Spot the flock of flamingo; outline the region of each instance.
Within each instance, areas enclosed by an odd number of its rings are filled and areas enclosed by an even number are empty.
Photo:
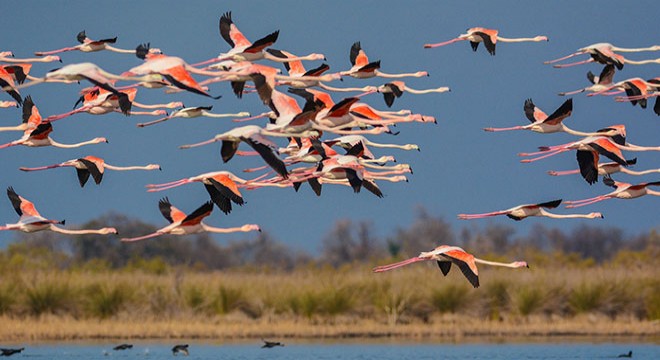
[[[208,117],[229,118],[238,123],[266,119],[266,125],[240,125],[200,142],[179,146],[184,149],[219,143],[222,161],[226,163],[236,156],[260,156],[266,165],[244,170],[263,174],[248,180],[227,171],[215,171],[164,183],[146,185],[148,192],[159,192],[195,182],[203,183],[210,199],[191,212],[179,211],[166,196],[158,202],[159,210],[170,224],[150,234],[120,240],[126,242],[139,241],[167,234],[180,235],[207,232],[223,233],[261,231],[257,224],[228,228],[211,227],[203,222],[216,207],[226,214],[245,203],[241,190],[274,187],[299,189],[305,182],[320,197],[323,185],[344,185],[359,193],[363,188],[378,197],[384,196],[377,182],[402,182],[412,170],[409,164],[389,164],[395,160],[391,155],[376,156],[371,149],[380,148],[420,150],[417,144],[390,144],[374,142],[364,136],[394,132],[392,125],[409,122],[436,123],[435,117],[404,110],[388,110],[402,94],[447,93],[448,87],[419,90],[408,87],[402,80],[355,88],[330,85],[346,77],[361,79],[393,79],[429,76],[425,71],[392,74],[381,71],[380,61],[370,60],[360,42],[354,42],[349,51],[350,69],[333,73],[326,62],[308,70],[302,61],[325,61],[324,54],[300,56],[273,47],[279,35],[279,30],[253,42],[243,35],[228,12],[219,18],[219,35],[231,46],[230,50],[206,61],[190,64],[181,58],[169,55],[145,42],[133,50],[114,47],[117,38],[91,40],[83,30],[77,37],[79,44],[57,50],[36,52],[37,59],[18,59],[9,51],[0,52],[0,86],[14,101],[0,101],[0,107],[22,106],[22,124],[0,128],[0,131],[23,131],[22,137],[2,145],[0,149],[16,146],[74,148],[108,141],[101,137],[74,144],[62,144],[52,139],[53,123],[82,112],[98,115],[114,113],[160,117],[137,125],[141,129],[178,118]],[[554,176],[580,173],[589,184],[597,182],[599,175],[605,176],[603,183],[617,190],[594,198],[567,202],[567,208],[575,208],[612,198],[629,199],[647,194],[659,196],[660,192],[649,189],[660,182],[633,184],[614,181],[609,175],[619,172],[630,175],[660,173],[660,169],[634,172],[626,167],[636,163],[636,159],[626,159],[621,151],[659,151],[660,147],[643,147],[626,142],[625,125],[616,125],[590,132],[573,131],[562,123],[572,114],[572,98],[548,116],[529,99],[524,102],[524,112],[531,124],[504,128],[485,128],[490,132],[526,130],[542,133],[564,132],[584,138],[571,143],[539,148],[539,152],[518,154],[527,158],[521,162],[531,162],[576,149],[579,170],[551,171]],[[626,94],[615,98],[646,108],[648,99],[656,97],[654,112],[660,116],[660,78],[647,80],[633,78],[613,83],[615,68],[621,70],[625,64],[660,63],[660,59],[633,62],[616,52],[659,51],[660,46],[638,49],[621,48],[602,43],[585,47],[570,55],[547,62],[559,68],[594,62],[606,65],[600,75],[587,74],[592,86],[559,94],[565,96],[589,91],[589,96]],[[253,116],[246,112],[224,114],[212,112],[213,106],[186,107],[179,101],[158,104],[143,104],[135,101],[138,89],[162,89],[167,93],[189,92],[212,99],[220,98],[209,92],[208,85],[227,81],[238,98],[255,93],[268,110]],[[479,259],[457,246],[441,245],[433,250],[407,260],[374,268],[373,272],[382,272],[420,261],[435,260],[445,276],[454,263],[474,287],[479,287],[477,263],[514,268],[528,267],[526,262],[500,263]],[[33,63],[62,61],[58,54],[69,51],[91,52],[108,51],[136,56],[142,63],[120,74],[113,74],[90,62],[68,64],[37,77],[31,74]],[[6,193],[20,218],[18,222],[1,226],[0,230],[36,231],[47,230],[68,234],[119,234],[116,228],[73,230],[63,228],[64,221],[42,217],[33,204],[9,187]],[[27,87],[53,82],[66,84],[91,83],[83,89],[73,111],[42,117],[33,98],[22,94]],[[20,171],[39,171],[64,167],[75,167],[80,186],[85,186],[91,176],[97,185],[101,183],[105,171],[158,170],[160,165],[114,166],[95,156],[85,156],[55,164],[30,168],[21,166]],[[558,218],[603,218],[602,213],[576,214],[554,214],[545,210],[559,207],[562,199],[480,214],[458,214],[459,219],[474,219],[502,215],[518,220],[531,216]],[[435,48],[467,39],[475,52],[482,42],[489,55],[495,55],[497,42],[546,42],[548,37],[508,38],[500,37],[497,30],[475,27],[451,40],[422,47]],[[387,109],[377,109],[361,101],[364,97],[381,94]],[[591,55],[588,60],[565,64],[555,64],[581,54]],[[282,64],[287,75],[279,68],[261,64],[261,60]],[[612,163],[599,163],[600,155],[612,159]],[[275,139],[286,139],[286,145],[279,146]],[[243,142],[250,150],[238,150]],[[354,93],[346,98],[340,93]],[[129,85],[118,86],[119,81]]]

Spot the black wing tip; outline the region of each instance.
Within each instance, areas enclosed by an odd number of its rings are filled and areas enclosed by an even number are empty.
[[[149,53],[150,47],[150,42],[146,43],[140,44],[136,47],[136,56],[141,59],[146,59],[146,55]]]

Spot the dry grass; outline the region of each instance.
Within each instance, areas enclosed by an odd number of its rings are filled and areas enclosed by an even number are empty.
[[[480,276],[482,288],[472,289],[459,272],[453,271],[445,279],[431,264],[411,267],[383,274],[372,274],[367,266],[346,267],[338,270],[307,268],[285,273],[248,270],[217,273],[197,273],[182,271],[166,271],[162,274],[147,274],[140,272],[25,271],[0,277],[0,341],[120,338],[128,339],[157,338],[224,339],[274,337],[314,338],[319,337],[442,337],[584,335],[595,336],[660,336],[660,279],[653,268],[623,268],[601,267],[582,269],[482,269]]]

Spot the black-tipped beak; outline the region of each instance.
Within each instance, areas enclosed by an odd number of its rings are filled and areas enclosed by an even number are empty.
[[[57,60],[61,63],[63,63],[62,59]]]
[[[525,267],[530,268],[530,266],[528,265]]]
[[[162,167],[159,166],[158,170],[161,171],[162,171]]]

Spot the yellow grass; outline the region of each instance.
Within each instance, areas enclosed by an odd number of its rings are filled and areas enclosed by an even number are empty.
[[[0,342],[89,339],[243,339],[264,337],[291,338],[397,337],[462,339],[479,336],[525,337],[530,336],[630,336],[652,338],[660,337],[660,279],[652,266],[623,268],[601,267],[578,269],[551,268],[541,269],[483,269],[480,274],[481,288],[473,289],[455,268],[445,279],[433,264],[419,265],[383,274],[373,274],[366,265],[347,266],[340,269],[310,267],[290,272],[247,269],[242,271],[199,273],[172,269],[163,274],[149,274],[138,271],[105,271],[96,273],[77,271],[25,271],[0,274]]]

